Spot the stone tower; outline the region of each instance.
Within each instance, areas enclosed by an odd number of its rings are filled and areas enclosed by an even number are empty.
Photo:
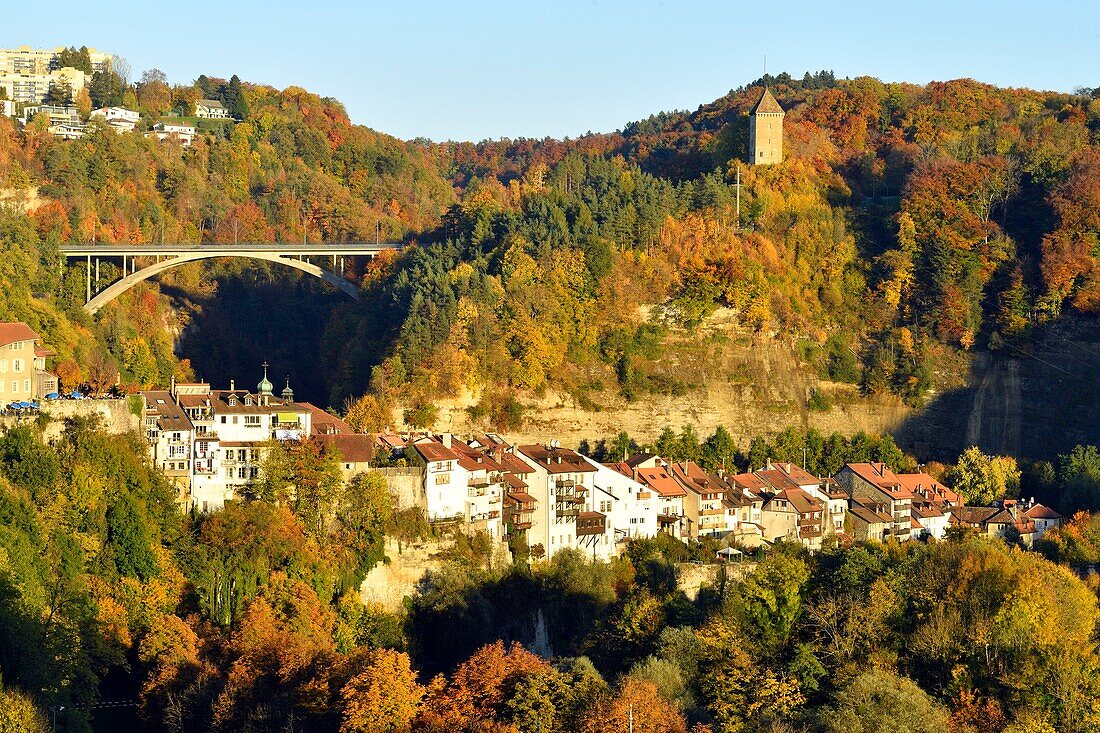
[[[779,163],[783,160],[783,121],[785,113],[770,91],[766,86],[761,96],[749,114],[749,146],[751,157],[751,162],[757,165],[765,165]]]

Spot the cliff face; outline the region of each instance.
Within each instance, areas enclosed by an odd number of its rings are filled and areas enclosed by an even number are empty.
[[[912,414],[895,428],[899,444],[922,459],[949,459],[970,445],[976,445],[987,453],[1046,460],[1070,451],[1077,444],[1095,444],[1100,438],[1100,322],[1073,322],[1030,339],[1025,348],[1010,348],[997,352],[975,353],[967,385],[938,395],[924,410]]]

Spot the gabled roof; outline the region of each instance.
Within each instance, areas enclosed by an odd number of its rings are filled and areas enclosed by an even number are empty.
[[[223,109],[225,108],[222,102],[218,100],[206,99],[201,99],[196,102],[196,106],[202,106],[214,109]]]
[[[548,448],[538,444],[518,446],[518,451],[541,469],[551,474],[581,472],[596,472],[596,467],[572,450],[564,448]]]
[[[1054,510],[1041,504],[1036,503],[1024,513],[1026,516],[1032,519],[1062,519],[1062,515]]]
[[[6,322],[0,324],[0,346],[5,346],[14,343],[24,341],[35,341],[39,339],[39,335],[32,330],[27,324],[20,322]]]
[[[318,441],[324,446],[326,450],[336,449],[345,463],[369,463],[375,456],[374,442],[371,436],[360,434],[326,434],[315,436]]]
[[[916,496],[929,494],[928,498],[939,497],[952,503],[960,503],[960,497],[958,493],[926,473],[912,473],[910,474],[896,474],[897,480],[908,490]]]
[[[642,464],[650,461],[654,459],[659,459],[659,457],[654,454],[646,452],[641,452],[633,455],[626,459],[625,463],[632,468],[636,468]]]
[[[898,477],[886,464],[879,462],[871,463],[848,463],[845,467],[867,482],[889,495],[893,499],[912,499],[914,495],[901,482]]]
[[[1012,523],[1012,518],[1010,513],[998,507],[970,507],[962,506],[960,507],[952,507],[950,511],[951,517],[956,523],[975,526],[981,526],[989,522],[1001,513],[1006,514],[1008,523]]]
[[[858,519],[868,524],[890,524],[894,521],[892,516],[878,512],[868,507],[853,502],[849,509],[849,514]]]
[[[665,468],[660,467],[636,469],[637,480],[651,488],[663,497],[672,498],[686,496],[686,490],[677,483]]]
[[[816,511],[820,512],[824,509],[821,501],[814,497],[804,490],[796,487],[778,492],[765,503],[764,507],[767,511],[777,501],[787,501],[795,511],[801,515]],[[776,509],[772,508],[770,510],[774,511]]]
[[[413,447],[417,452],[425,461],[430,462],[457,461],[459,458],[458,454],[446,447],[441,443],[429,438],[414,442]]]
[[[709,494],[724,493],[724,488],[721,484],[714,480],[698,465],[691,461],[672,463],[669,467],[674,478],[685,488],[699,494],[707,493]]]
[[[500,456],[500,462],[506,471],[517,476],[522,475],[527,475],[535,471],[529,465],[517,456],[510,452],[506,452]]]
[[[743,490],[748,490],[757,493],[767,490],[769,487],[766,482],[754,473],[744,473],[730,476],[728,480],[737,487]]]
[[[766,86],[761,96],[750,112],[751,116],[759,113],[780,114],[784,114],[784,111],[770,91]]]

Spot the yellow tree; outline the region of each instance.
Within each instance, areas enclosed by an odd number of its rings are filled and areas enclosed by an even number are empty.
[[[366,670],[350,679],[341,692],[344,710],[344,721],[341,729],[342,733],[400,733],[409,729],[427,690],[418,683],[407,654],[387,649],[378,649],[372,653]]]

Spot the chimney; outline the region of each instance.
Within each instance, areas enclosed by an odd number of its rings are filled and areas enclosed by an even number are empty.
[[[771,461],[769,457],[766,462],[766,466],[765,470],[773,470],[773,466]]]
[[[452,434],[448,432],[449,433],[443,433],[440,435],[443,446],[449,449],[452,447]]]
[[[235,391],[235,380],[231,379],[230,382],[230,391]]]

